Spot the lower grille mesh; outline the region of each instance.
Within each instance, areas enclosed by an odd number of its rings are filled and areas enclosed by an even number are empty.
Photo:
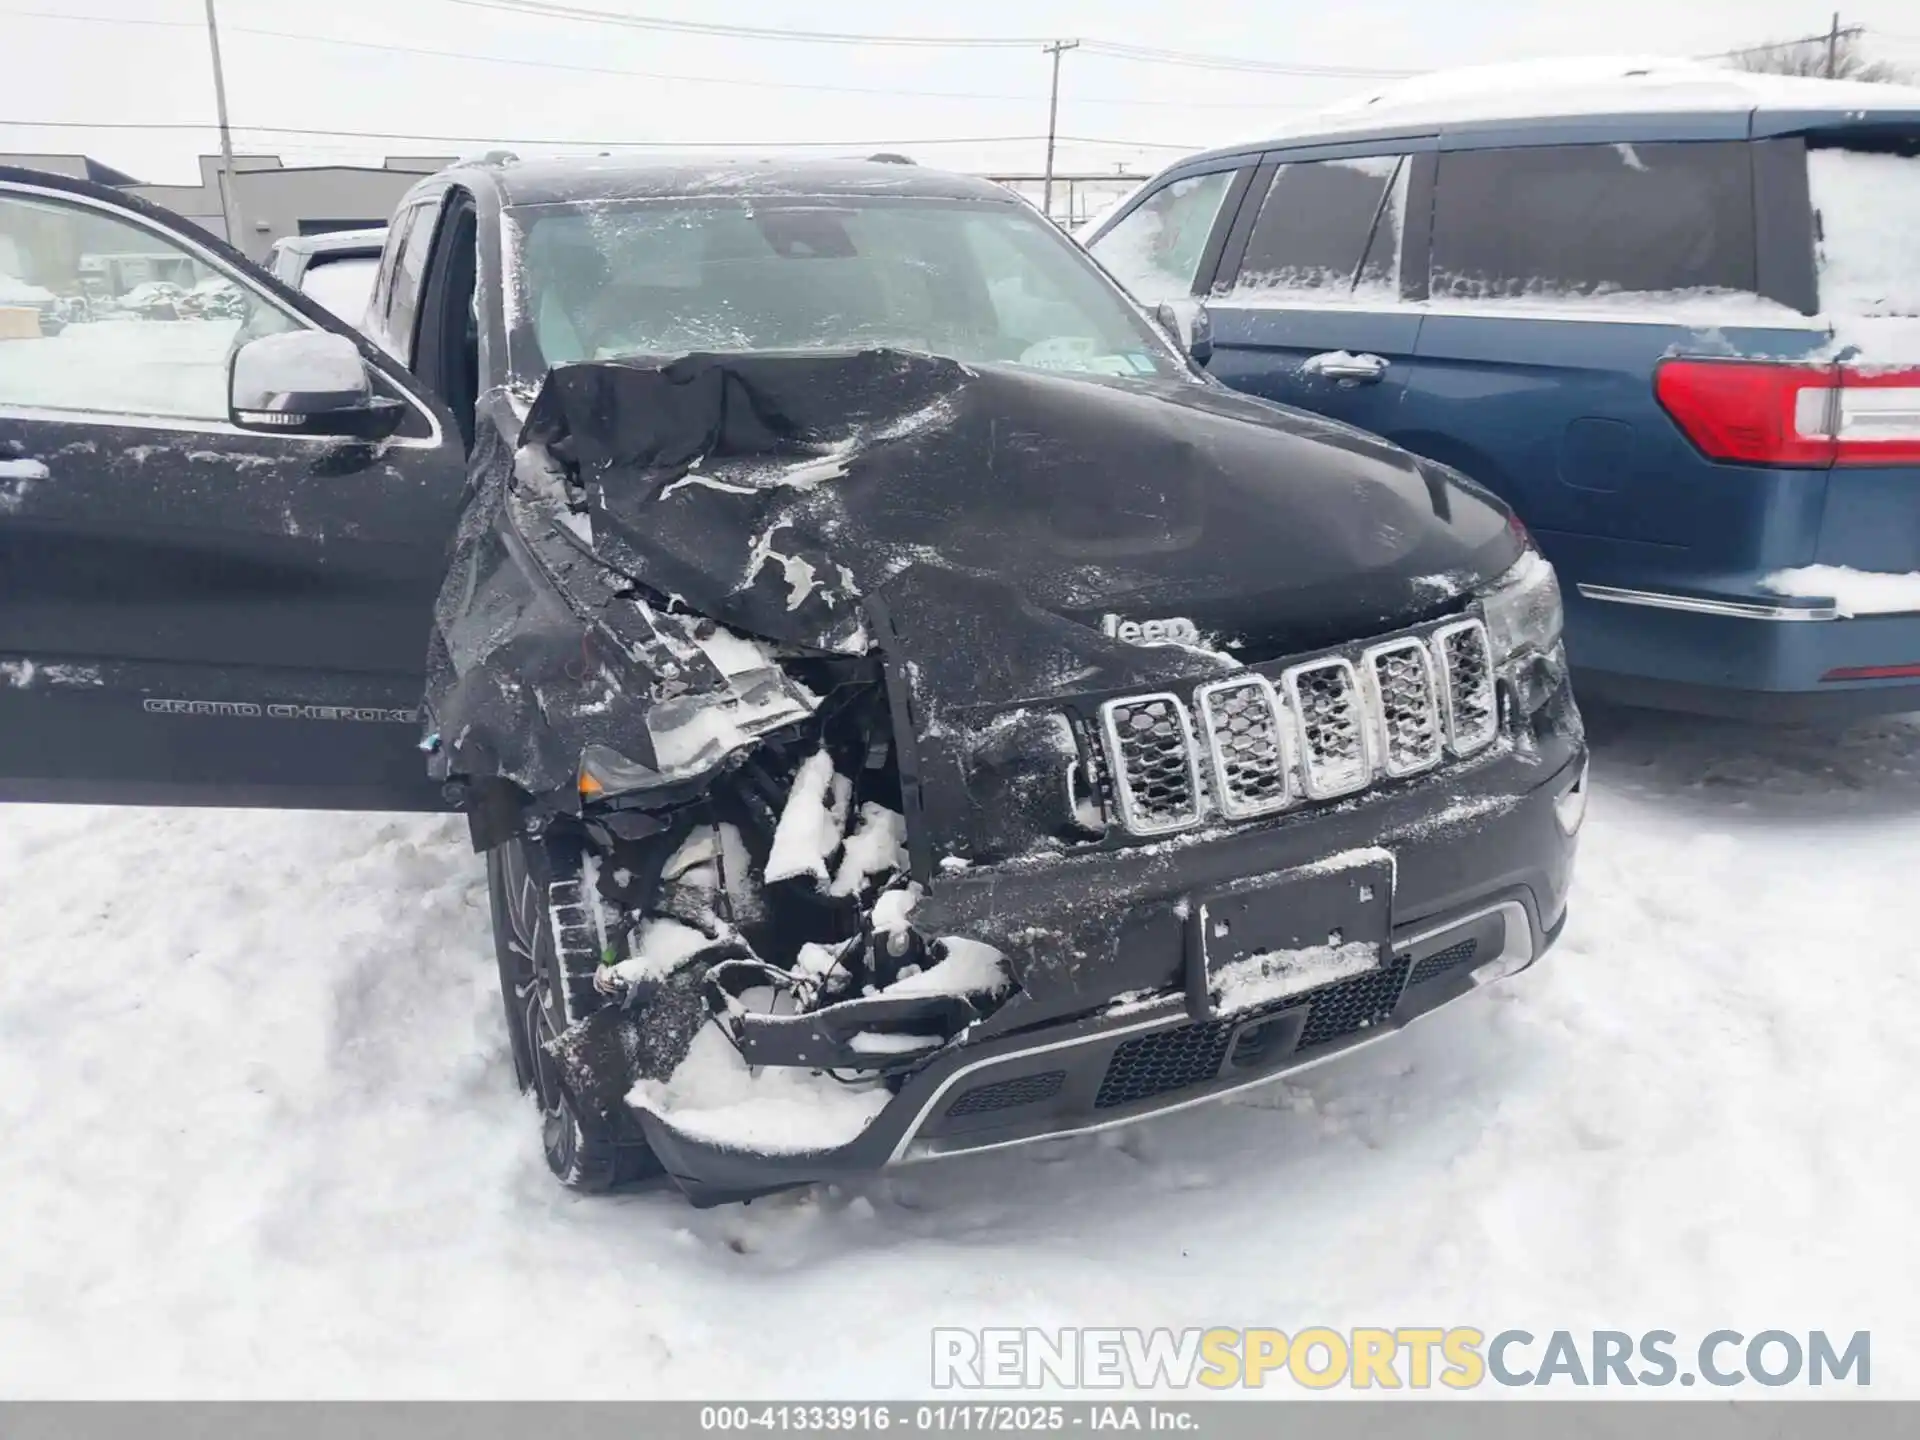
[[[1034,1075],[1021,1076],[976,1087],[963,1093],[945,1112],[950,1118],[991,1112],[1039,1102],[1057,1095],[1064,1086],[1066,1071],[1057,1070]]]
[[[1413,968],[1408,981],[1408,985],[1417,985],[1470,962],[1478,950],[1478,941],[1470,938],[1423,958]]]
[[[1216,1020],[1147,1033],[1124,1041],[1113,1052],[1095,1099],[1095,1109],[1113,1108],[1214,1080],[1221,1072],[1234,1031],[1255,1016]],[[1341,982],[1292,1001],[1281,1009],[1311,1006],[1296,1050],[1336,1041],[1389,1017],[1408,979],[1409,962],[1402,957],[1383,968]]]
[[[1095,1109],[1112,1108],[1210,1080],[1218,1074],[1225,1059],[1232,1027],[1228,1022],[1216,1021],[1148,1033],[1125,1040],[1113,1053],[1095,1099]]]
[[[1401,957],[1386,966],[1317,993],[1298,1047],[1304,1049],[1339,1039],[1383,1021],[1390,1015],[1406,982],[1410,962]]]

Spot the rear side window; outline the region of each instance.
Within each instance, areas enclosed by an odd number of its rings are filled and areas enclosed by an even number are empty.
[[[1430,287],[1434,299],[1587,297],[1614,294],[1757,290],[1752,167],[1749,149],[1742,141],[1536,147],[1443,153],[1439,159],[1433,226]]]
[[[1383,299],[1398,299],[1400,238],[1405,205],[1406,162],[1402,156],[1382,156],[1281,164],[1263,201],[1231,293],[1235,299],[1300,295],[1315,299],[1350,296]]]
[[[1821,309],[1829,314],[1920,317],[1920,140],[1906,146],[1874,151],[1839,148],[1812,148],[1807,156],[1810,199],[1814,209]]]
[[[1089,250],[1137,298],[1150,304],[1191,294],[1205,248],[1235,172],[1224,171],[1176,180],[1145,200],[1103,236],[1089,246]]]

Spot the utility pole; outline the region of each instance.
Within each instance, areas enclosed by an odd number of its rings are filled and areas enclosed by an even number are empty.
[[[1828,40],[1826,70],[1826,78],[1832,79],[1836,76],[1838,56],[1838,46],[1841,33],[1840,15],[1837,11],[1833,14]]]
[[[1052,219],[1051,203],[1052,199],[1061,60],[1063,52],[1080,46],[1079,40],[1053,42],[1042,47],[1052,58],[1052,74],[1043,187],[1043,213]]]
[[[222,158],[220,181],[223,215],[228,234],[228,241],[234,248],[245,253],[246,242],[235,180],[235,169],[222,62],[215,10],[215,0],[205,0],[208,32],[210,43]]]

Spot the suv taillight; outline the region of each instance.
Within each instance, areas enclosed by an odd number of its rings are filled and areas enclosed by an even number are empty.
[[[1865,370],[1847,366],[1701,359],[1671,359],[1656,368],[1655,389],[1659,403],[1700,450],[1712,459],[1759,465],[1798,467],[1861,466],[1920,464],[1920,370]]]

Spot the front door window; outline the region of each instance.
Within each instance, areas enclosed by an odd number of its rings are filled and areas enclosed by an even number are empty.
[[[168,235],[67,199],[0,193],[0,406],[110,416],[156,417],[206,422],[228,419],[228,365],[231,351],[240,341],[295,328],[296,321]]]

